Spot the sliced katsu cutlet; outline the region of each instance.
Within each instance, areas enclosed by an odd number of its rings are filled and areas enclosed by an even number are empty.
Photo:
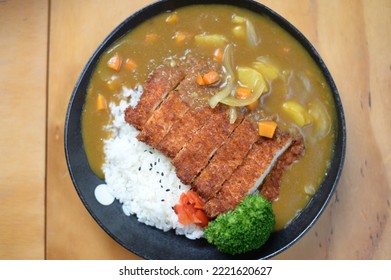
[[[305,147],[304,140],[302,136],[298,134],[294,137],[293,143],[287,150],[278,160],[276,164],[273,168],[269,174],[265,179],[260,192],[264,197],[270,201],[274,201],[278,198],[280,191],[280,181],[285,171],[296,161],[303,156],[305,151]]]
[[[175,123],[159,144],[158,143],[157,149],[161,151],[165,155],[170,158],[174,158],[175,156],[182,148],[191,138],[207,121],[211,115],[213,110],[208,105],[202,108],[198,108],[194,110],[188,110],[179,121]]]
[[[182,99],[174,89],[163,102],[159,108],[155,110],[153,114],[145,124],[141,132],[138,134],[137,139],[144,142],[153,147],[156,147],[163,138],[169,131],[173,124],[180,120],[185,113],[189,110],[189,105],[185,102]]]
[[[202,128],[198,130],[173,159],[172,162],[176,170],[178,178],[185,184],[190,185],[199,172],[206,166],[216,150],[221,146],[235,128],[241,121],[243,117],[240,113],[235,123],[230,124],[228,115],[226,109],[219,107],[214,109],[207,122]]]
[[[130,106],[125,110],[125,118],[126,122],[134,126],[136,129],[141,130],[154,111],[169,93],[184,79],[185,75],[184,70],[178,67],[161,66],[149,77],[144,86],[144,90],[137,105],[134,108]]]
[[[209,163],[202,171],[192,184],[192,189],[202,198],[206,201],[214,197],[221,188],[225,180],[229,178],[234,170],[241,164],[254,143],[260,138],[254,122],[248,115],[236,128],[230,136],[220,148],[218,149]]]
[[[188,110],[195,111],[191,103],[192,95],[196,94],[205,95],[217,90],[217,87],[206,87],[200,86],[197,82],[197,72],[208,71],[217,67],[203,60],[190,59],[180,66],[186,73],[185,77],[174,90],[171,91],[168,96],[155,111],[144,125],[142,130],[137,137],[140,140],[161,151],[166,151],[165,145],[172,143],[173,140],[177,146],[182,146],[188,138],[181,141],[184,135],[191,136],[193,132],[197,130],[199,126],[203,124],[204,119],[208,119],[211,111],[204,107],[205,111],[199,114],[187,114]],[[167,134],[170,134],[167,140],[160,144],[161,140],[165,139]],[[196,120],[190,119],[190,117],[196,117]],[[189,125],[194,125],[194,127],[189,127]],[[171,132],[172,127],[174,131]],[[187,121],[190,123],[185,123]]]
[[[255,192],[272,168],[282,154],[289,148],[292,143],[293,139],[291,135],[278,130],[272,139],[261,138],[255,143],[242,163],[232,174],[230,178],[226,180],[221,189],[217,194],[217,195],[204,204],[204,210],[208,217],[213,218],[220,214],[234,209],[247,194]]]

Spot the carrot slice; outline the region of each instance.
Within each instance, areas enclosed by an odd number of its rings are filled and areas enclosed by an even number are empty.
[[[238,87],[236,91],[236,96],[241,99],[248,99],[251,95],[251,89],[242,87]]]
[[[176,32],[173,38],[174,38],[176,44],[179,45],[183,44],[188,40],[190,39],[190,35],[188,33],[179,31],[177,32]]]
[[[98,111],[105,110],[107,107],[107,102],[105,98],[102,94],[98,94],[96,100],[96,110]]]
[[[275,131],[277,127],[277,123],[275,121],[271,121],[265,120],[263,121],[259,121],[258,124],[258,132],[260,136],[263,136],[269,138],[273,138]]]
[[[213,55],[213,59],[218,61],[222,61],[223,59],[223,53],[222,49],[218,48],[214,51]]]
[[[206,85],[208,85],[212,84],[220,80],[220,78],[219,74],[215,71],[211,71],[209,72],[205,74],[204,73],[203,80]]]
[[[121,59],[118,53],[115,53],[114,56],[113,56],[108,60],[107,64],[109,68],[113,69],[113,70],[118,72],[120,70],[121,66]]]
[[[178,17],[176,13],[173,13],[171,14],[167,17],[165,21],[167,22],[165,23],[173,24],[177,23],[178,19]]]
[[[200,85],[205,85],[205,83],[203,79],[203,78],[199,72],[197,75],[197,83]]]
[[[135,61],[129,58],[127,58],[124,63],[124,67],[128,70],[131,71],[135,71],[138,65],[137,64]]]

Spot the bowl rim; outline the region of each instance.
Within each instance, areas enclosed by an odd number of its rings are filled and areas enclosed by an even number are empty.
[[[114,29],[99,45],[87,62],[72,92],[65,117],[64,136],[64,147],[67,165],[73,184],[82,202],[90,214],[102,229],[117,242],[128,250],[145,259],[174,258],[194,259],[204,258],[199,254],[199,250],[193,250],[193,254],[167,256],[163,257],[162,253],[154,253],[152,246],[137,246],[134,242],[130,244],[118,235],[119,229],[108,223],[108,218],[98,210],[97,206],[91,202],[91,196],[82,188],[84,184],[95,184],[94,187],[103,181],[98,178],[93,178],[87,181],[83,176],[91,176],[91,170],[83,170],[86,159],[81,137],[81,125],[80,108],[80,104],[84,104],[85,90],[92,74],[100,57],[107,49],[112,44],[141,23],[161,13],[192,5],[207,5],[224,4],[246,9],[270,18],[299,42],[306,50],[324,75],[332,93],[336,111],[336,122],[334,150],[328,171],[318,190],[298,216],[297,215],[285,229],[273,233],[266,244],[258,251],[232,256],[212,251],[204,241],[199,242],[200,250],[206,250],[210,253],[212,258],[226,259],[268,259],[275,256],[289,248],[299,240],[316,222],[327,206],[334,193],[342,172],[345,159],[346,147],[346,126],[344,112],[338,90],[328,69],[318,52],[308,39],[294,26],[286,19],[268,7],[258,2],[251,0],[190,0],[186,1],[180,0],[162,0],[146,6],[129,16]],[[105,208],[109,216],[117,214],[119,208],[118,204],[115,209]],[[267,244],[281,240],[286,241],[276,248]],[[137,233],[129,237],[135,238],[144,234],[140,229]],[[149,233],[161,236],[155,229],[148,229]],[[164,233],[171,237],[164,239],[168,244],[174,233]],[[124,215],[120,220],[126,222],[124,217],[130,218]],[[186,240],[182,244],[191,244]],[[291,232],[295,233],[292,238]]]

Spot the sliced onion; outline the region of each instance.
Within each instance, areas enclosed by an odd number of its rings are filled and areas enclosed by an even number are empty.
[[[311,91],[311,84],[309,79],[307,75],[303,72],[298,72],[300,73],[297,73],[298,78],[299,78],[303,85],[306,91],[309,92]]]
[[[229,116],[230,124],[236,123],[235,122],[237,119],[237,108],[235,107],[231,107],[233,106],[229,107]]]
[[[226,105],[236,107],[246,106],[254,102],[259,99],[261,95],[265,92],[266,88],[264,83],[260,82],[259,82],[254,90],[252,95],[250,98],[244,99],[240,99],[230,95],[221,100],[220,102]]]
[[[234,80],[235,74],[234,76],[233,65],[234,65],[233,60],[233,46],[232,44],[228,44],[225,48],[224,50],[223,57],[223,65],[227,73],[227,75],[230,75]]]
[[[330,116],[327,111],[326,107],[318,100],[317,100],[310,102],[308,105],[308,113],[313,123],[312,134],[314,135],[315,139],[321,139],[325,137],[329,132],[331,129],[331,120]]]
[[[226,83],[226,84],[222,90],[217,93],[211,98],[208,101],[209,105],[213,108],[215,108],[220,101],[229,95],[230,95],[234,88],[235,79],[235,75],[233,69],[233,47],[230,43],[225,47],[223,55],[223,65],[227,74]]]
[[[225,87],[208,100],[208,102],[211,107],[211,108],[215,108],[220,101],[230,95],[232,91],[234,88],[234,84],[230,75],[227,78],[227,83]]]
[[[246,20],[246,25],[247,37],[247,41],[250,46],[253,47],[257,46],[259,42],[259,40],[254,27],[250,20]]]

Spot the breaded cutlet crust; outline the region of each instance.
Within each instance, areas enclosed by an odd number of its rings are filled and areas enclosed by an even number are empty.
[[[182,148],[203,125],[207,122],[211,115],[213,110],[209,106],[203,107],[205,108],[194,110],[189,110],[183,115],[181,119],[172,126],[170,130],[160,142],[156,148],[169,158],[174,158],[176,155]]]
[[[277,134],[271,139],[262,138],[253,145],[247,156],[239,167],[233,172],[231,177],[225,182],[220,190],[215,197],[206,202],[203,208],[208,217],[213,218],[222,213],[224,213],[235,208],[250,191],[256,190],[257,185],[261,183],[259,178],[265,178],[276,160],[292,143],[292,137],[288,134],[282,132]]]
[[[154,112],[154,111],[164,99],[170,91],[171,91],[184,79],[185,75],[183,69],[176,67],[162,66],[157,69],[148,79],[144,85],[144,90],[136,107],[134,108],[130,106],[125,110],[125,121],[133,126],[141,131],[144,125]]]
[[[185,102],[179,96],[176,91],[171,91],[168,96],[154,113],[144,125],[142,131],[138,134],[137,139],[144,142],[153,147],[156,147],[159,143],[169,131],[174,124],[181,119],[184,114],[189,110],[189,105]]]
[[[147,81],[144,87],[144,92],[135,108],[128,107],[125,112],[125,120],[139,130],[141,130],[138,139],[158,149],[164,149],[164,143],[159,146],[160,142],[170,130],[183,117],[192,105],[189,102],[193,100],[193,95],[197,94],[206,95],[211,95],[219,88],[200,86],[197,82],[197,73],[208,71],[211,69],[217,69],[217,64],[212,62],[193,58],[180,62],[177,67],[162,66],[155,71]],[[191,128],[187,133],[191,137]]]
[[[276,164],[271,171],[267,177],[266,177],[261,189],[260,194],[270,201],[273,201],[277,199],[280,193],[280,181],[284,173],[287,169],[289,167],[296,161],[301,157],[302,157],[305,151],[304,139],[301,135],[297,135],[294,140],[293,143],[287,150],[278,160]]]
[[[206,166],[216,150],[217,150],[241,121],[243,115],[240,115],[234,124],[230,124],[228,115],[225,109],[215,109],[206,123],[202,128],[198,130],[173,159],[172,162],[176,170],[178,178],[186,185],[190,185],[199,172]]]
[[[236,168],[241,164],[254,143],[260,138],[254,122],[250,117],[245,117],[222,146],[218,149],[209,163],[194,181],[192,185],[193,190],[196,191],[199,196],[206,201],[214,197],[221,188],[224,181],[228,179]]]

